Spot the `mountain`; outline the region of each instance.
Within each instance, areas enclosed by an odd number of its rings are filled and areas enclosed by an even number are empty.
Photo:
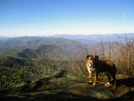
[[[105,46],[106,49],[108,49],[109,45],[112,46],[112,49],[120,44],[119,43],[131,42],[131,39],[133,42],[133,33],[128,33],[130,34],[115,34],[101,35],[97,34],[87,35],[69,35],[65,34],[59,35],[55,35],[47,37],[19,37],[7,38],[3,40],[0,40],[0,55],[6,55],[21,58],[39,58],[43,57],[48,58],[52,58],[69,59],[81,57],[84,57],[87,53],[87,51],[89,51],[88,53],[92,53],[91,51],[101,45]]]
[[[134,38],[134,33],[129,33],[127,34],[109,34],[105,35],[105,34],[100,35],[100,34],[83,35],[75,35],[63,34],[55,35],[47,37],[17,37],[7,38],[3,40],[0,40],[0,50],[2,49],[9,48],[18,49],[16,48],[22,49],[31,47],[33,48],[37,46],[42,45],[54,44],[59,45],[57,44],[61,45],[64,40],[65,42],[63,44],[66,42],[73,41],[71,42],[77,41],[77,42],[86,44],[93,45],[100,42],[121,42],[119,41],[123,42],[129,39],[130,40]],[[2,38],[1,36],[0,39]]]
[[[76,41],[68,39],[55,38],[37,37],[19,37],[17,38],[11,38],[7,40],[1,41],[0,46],[0,54],[2,55],[6,55],[21,58],[39,58],[43,57],[48,58],[52,58],[69,59],[75,58],[79,55],[79,56],[83,54],[79,54],[82,53],[85,54],[84,50],[86,49],[85,45]]]
[[[75,43],[71,43],[71,45],[67,44],[60,45],[56,45],[52,44],[53,45],[49,44],[51,45],[41,45],[35,49],[34,50],[32,49],[25,49],[21,51],[16,54],[17,57],[26,58],[44,58],[42,57],[49,58],[53,58],[58,59],[56,58],[63,59],[69,59],[76,58],[78,54],[79,54],[79,56],[83,55],[81,53],[80,55],[79,53],[83,51],[85,47],[81,45]],[[84,54],[85,52],[82,53]]]
[[[9,38],[11,37],[4,36],[0,36],[0,40],[10,39]]]
[[[56,38],[46,37],[16,37],[14,38],[10,38],[6,40],[1,40],[0,43],[0,49],[10,48],[15,49],[19,49],[30,48],[28,47],[32,48],[31,47],[33,48],[40,45],[47,45],[52,44],[57,45],[70,44],[75,43],[77,42],[69,39]]]
[[[94,34],[86,35],[78,34],[74,35],[64,34],[59,34],[51,36],[51,37],[58,38],[62,38],[74,40],[82,43],[86,43],[91,44],[98,43],[103,41],[104,42],[118,42],[122,41],[123,42],[127,40],[125,39],[130,39],[130,40],[134,38],[134,33],[128,33],[126,34]]]
[[[33,46],[39,45],[45,43],[47,43],[48,39],[49,38],[41,37],[12,37],[14,38],[10,38],[5,40],[1,40],[0,45],[1,46],[0,49],[10,48],[15,49],[22,49],[30,47],[35,47]]]

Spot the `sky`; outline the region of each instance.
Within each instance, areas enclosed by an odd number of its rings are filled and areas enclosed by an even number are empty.
[[[122,33],[134,33],[134,0],[0,0],[0,36],[45,36],[59,34],[87,34],[85,35],[92,34],[108,34],[117,33],[115,34]]]

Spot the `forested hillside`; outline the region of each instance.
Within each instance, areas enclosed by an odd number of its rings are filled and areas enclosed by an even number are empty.
[[[5,40],[1,40],[0,46],[1,44],[0,50],[0,54],[2,55],[6,55],[19,58],[51,58],[69,59],[79,57],[76,55],[81,55],[81,56],[83,55],[79,53],[81,53],[85,54],[85,52],[84,52],[86,48],[84,44],[68,39],[51,38],[39,37],[21,37],[17,38],[12,38]]]

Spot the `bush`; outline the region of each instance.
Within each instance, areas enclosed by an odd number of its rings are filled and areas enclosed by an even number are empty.
[[[5,88],[7,88],[15,86],[15,85],[20,83],[21,82],[23,77],[26,73],[26,71],[28,67],[25,67],[23,68],[18,71],[17,71],[14,73],[10,75],[6,75],[5,73],[5,75],[1,75],[0,78],[0,89]]]

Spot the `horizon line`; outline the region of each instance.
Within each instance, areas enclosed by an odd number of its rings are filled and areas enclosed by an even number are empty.
[[[48,36],[52,37],[50,36],[63,35],[73,35],[71,36],[80,35],[84,36],[93,35],[110,35],[114,34],[112,35],[121,34],[125,34],[123,35],[128,34],[134,34],[134,32],[129,32],[131,33],[100,33],[86,34],[52,34],[48,35],[50,34],[46,35],[27,35],[13,36],[8,35],[10,36],[8,36],[4,35],[6,36],[1,36],[0,34],[0,37],[50,37]]]

